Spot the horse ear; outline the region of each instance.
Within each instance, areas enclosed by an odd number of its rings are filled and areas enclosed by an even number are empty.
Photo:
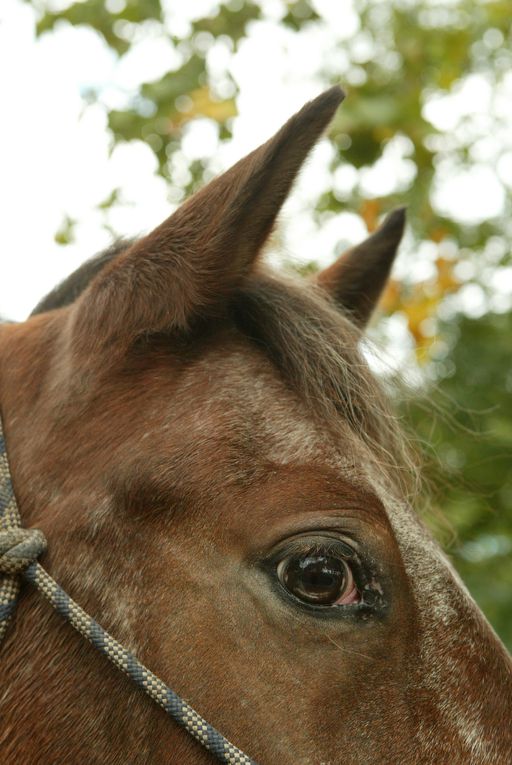
[[[342,310],[348,313],[355,324],[363,328],[368,321],[386,284],[405,227],[405,208],[399,208],[390,213],[378,230],[359,245],[345,252],[335,263],[318,274],[316,278],[318,284],[328,291]]]
[[[338,87],[333,87],[303,107],[272,138],[192,197],[153,232],[138,241],[104,268],[75,305],[75,330],[83,337],[88,336],[96,348],[99,340],[118,343],[122,338],[131,339],[141,334],[172,329],[187,329],[196,319],[221,313],[229,296],[250,270],[273,225],[305,158],[330,121],[345,93]]]

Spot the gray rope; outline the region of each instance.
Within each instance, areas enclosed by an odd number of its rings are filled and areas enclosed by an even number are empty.
[[[42,532],[36,529],[25,529],[21,527],[21,520],[13,490],[2,428],[0,419],[0,644],[16,607],[20,586],[20,576],[33,584],[65,619],[116,666],[126,674],[148,695],[220,761],[229,765],[257,765],[254,761],[232,744],[204,719],[188,704],[119,643],[77,604],[64,591],[36,560],[46,549],[46,541]]]
[[[14,528],[0,531],[0,572],[6,574],[20,574],[46,550],[46,540],[42,532],[36,529]]]

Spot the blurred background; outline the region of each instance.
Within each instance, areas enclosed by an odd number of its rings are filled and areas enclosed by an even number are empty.
[[[386,380],[405,379],[408,391],[397,396],[397,407],[423,453],[424,494],[415,503],[447,550],[473,594],[505,642],[512,648],[512,267],[512,54],[510,1],[423,0],[262,0],[258,2],[198,0],[177,3],[172,0],[3,0],[0,9],[0,83],[3,107],[0,122],[0,191],[3,237],[0,267],[0,315],[23,320],[41,296],[83,261],[118,237],[140,235],[159,223],[190,193],[267,138],[304,102],[335,82],[342,84],[348,94],[326,139],[319,144],[303,172],[270,244],[269,258],[301,273],[323,266],[374,229],[387,210],[407,204],[409,227],[398,263],[369,336],[381,353],[368,346],[368,359]]]

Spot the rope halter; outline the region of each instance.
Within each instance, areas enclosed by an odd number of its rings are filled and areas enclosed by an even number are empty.
[[[13,528],[0,531],[0,573],[10,575],[19,575],[32,563],[36,562],[38,557],[45,552],[47,545],[46,539],[44,535],[40,530],[36,529]]]

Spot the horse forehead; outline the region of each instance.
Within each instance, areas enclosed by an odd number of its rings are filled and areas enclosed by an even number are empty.
[[[460,612],[474,613],[474,602],[441,549],[409,505],[390,493],[385,480],[370,467],[371,463],[365,456],[367,449],[341,418],[334,433],[314,416],[310,409],[291,389],[266,357],[258,352],[248,353],[243,349],[204,359],[191,373],[196,383],[208,379],[188,433],[194,439],[196,430],[201,432],[208,447],[210,435],[218,434],[219,422],[225,430],[224,436],[236,444],[247,437],[257,445],[257,455],[262,461],[284,466],[311,463],[330,468],[330,475],[336,474],[355,487],[370,488],[380,499],[405,566],[405,572],[413,591],[422,622],[422,650],[433,658],[441,648],[438,640],[439,630],[449,629],[451,637],[462,635],[464,630]]]
[[[455,617],[450,598],[438,584],[440,578],[445,579],[449,566],[438,545],[431,539],[411,508],[391,494],[382,474],[376,472],[368,458],[367,448],[340,416],[334,431],[321,421],[293,389],[262,350],[239,338],[224,337],[221,347],[214,345],[199,357],[180,377],[172,396],[166,396],[164,408],[160,400],[155,411],[159,429],[173,441],[176,435],[174,446],[196,465],[205,457],[209,469],[213,469],[222,480],[224,469],[227,475],[234,474],[230,462],[250,458],[265,464],[271,463],[277,466],[300,466],[306,463],[328,468],[332,478],[336,475],[356,488],[370,489],[382,502],[383,511],[388,518],[420,603],[430,604],[435,623],[447,623]],[[161,439],[156,439],[157,448],[162,449]]]
[[[182,381],[182,391],[178,398],[189,396],[193,386],[195,406],[189,411],[191,432],[207,442],[212,435],[233,442],[253,443],[262,459],[284,465],[320,459],[330,465],[344,470],[353,469],[354,453],[359,447],[358,440],[349,427],[341,421],[337,427],[338,436],[334,438],[328,427],[320,421],[261,351],[257,349],[236,348],[220,355],[206,355]]]

